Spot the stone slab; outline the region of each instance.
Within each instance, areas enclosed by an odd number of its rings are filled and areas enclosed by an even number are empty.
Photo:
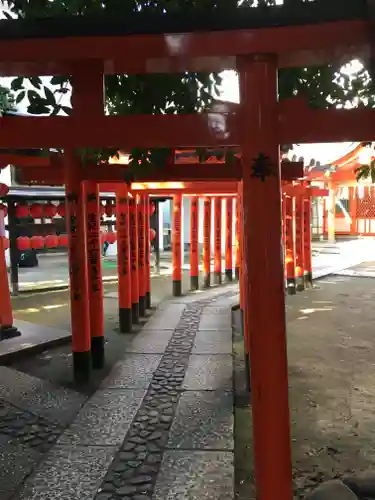
[[[82,445],[96,445],[103,446],[114,445],[121,445],[146,392],[145,390],[137,390],[139,391],[115,389],[117,390],[99,390],[95,394],[84,406],[73,423],[60,438],[59,444]]]
[[[233,453],[229,452],[205,451],[207,452],[187,451],[166,451],[164,457],[152,500],[200,500],[204,499],[217,500],[233,500],[234,496],[234,476]]]
[[[306,497],[306,500],[358,500],[358,498],[344,483],[339,480],[331,480],[333,481],[328,481],[321,484],[312,492]]]
[[[226,313],[218,313],[217,310],[219,308],[211,307],[206,307],[203,312],[200,321],[199,330],[211,330],[215,331],[220,330],[227,330],[231,331],[232,325],[231,310],[228,306]]]
[[[126,349],[126,351],[132,353],[159,354],[163,354],[173,334],[173,330],[143,330],[139,333],[138,333],[131,343]]]
[[[85,396],[74,391],[57,386],[51,383],[10,368],[4,366],[0,366],[0,399],[3,399],[18,407],[36,414],[50,421],[65,425],[71,422],[87,398]]]
[[[1,500],[9,500],[17,488],[21,485],[24,480],[32,471],[42,456],[39,452],[12,442],[2,444],[0,451],[0,496]]]
[[[108,388],[141,389],[147,389],[152,378],[153,374],[160,362],[162,356],[155,354],[138,354],[128,353],[125,359],[116,363],[110,374],[106,377],[101,385],[101,389]]]
[[[185,308],[185,304],[180,304],[172,303],[168,302],[159,306],[157,311],[147,323],[142,330],[174,330],[177,326],[180,320],[182,314]]]
[[[192,354],[232,354],[233,349],[232,344],[232,330],[224,330],[214,331],[210,330],[206,331],[199,330],[196,335],[193,349]]]
[[[20,496],[20,500],[92,500],[99,488],[103,477],[113,458],[116,449],[112,447],[86,447],[56,446],[51,450],[32,476],[26,482]]]
[[[188,391],[181,396],[177,408],[176,415],[171,430],[168,444],[168,448],[226,450],[233,450],[234,446],[233,433],[234,428],[233,407],[233,394],[230,392],[215,391],[211,392],[202,391],[198,392],[192,391]]]
[[[183,389],[190,390],[216,390],[231,391],[233,388],[232,374],[233,375],[232,357],[229,355],[191,355],[188,367],[183,384]]]
[[[22,353],[30,353],[56,344],[70,341],[71,337],[71,333],[65,330],[50,327],[15,319],[14,324],[21,333],[21,336],[4,340],[0,342],[0,360],[3,362]]]

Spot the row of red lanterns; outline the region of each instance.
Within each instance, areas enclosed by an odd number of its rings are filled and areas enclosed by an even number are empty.
[[[20,219],[30,216],[35,219],[42,218],[43,216],[47,218],[52,218],[59,214],[60,218],[65,216],[65,203],[60,203],[57,205],[50,203],[44,204],[34,203],[29,205],[21,203],[16,205],[16,216]],[[105,205],[101,204],[100,207],[101,216],[113,217],[116,212],[116,206],[110,203]],[[156,207],[154,203],[150,203],[150,216],[154,214]],[[0,208],[5,212],[3,216],[7,216],[7,209],[6,205],[1,204]]]
[[[17,238],[17,248],[20,250],[37,249],[41,249],[45,247],[49,248],[64,247],[68,246],[68,234],[63,234],[58,236],[57,235],[37,236],[33,236],[30,238],[25,236],[21,236]],[[101,243],[107,242],[111,244],[115,243],[117,239],[117,232],[106,232],[101,234]],[[156,233],[154,229],[150,229],[150,239],[151,241],[155,239]],[[9,248],[9,243],[6,244],[6,248]]]
[[[35,203],[29,205],[22,203],[16,205],[16,216],[18,219],[25,218],[30,216],[35,219],[42,218],[43,216],[47,218],[52,218],[59,214],[60,218],[65,216],[65,204],[63,203],[58,204],[57,206],[52,203],[43,204]]]
[[[21,236],[17,238],[17,248],[22,251],[33,249],[41,249],[45,247],[49,248],[64,247],[68,246],[68,237],[65,233],[59,236],[55,235],[39,236],[33,236],[30,238],[25,236]]]

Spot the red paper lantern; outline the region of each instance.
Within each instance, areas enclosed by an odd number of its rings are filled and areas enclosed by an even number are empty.
[[[59,243],[59,237],[58,239],[57,235],[47,235],[45,239],[45,243],[48,248],[55,248],[57,247]]]
[[[16,217],[20,219],[23,218],[28,217],[29,215],[29,209],[28,205],[24,204],[18,204],[16,207]]]
[[[0,204],[0,211],[2,211],[5,218],[7,215],[7,206],[1,203]]]
[[[32,204],[30,208],[30,212],[31,216],[35,219],[38,219],[42,217],[43,215],[43,209],[41,204],[35,203],[33,204]]]
[[[22,237],[18,237],[16,241],[17,241],[17,248],[22,251],[25,250],[27,250],[31,248],[31,245],[30,238],[20,236]]]
[[[66,234],[62,234],[58,236],[58,246],[63,247],[67,247],[68,245],[68,235]]]
[[[111,244],[115,243],[117,238],[117,233],[113,232],[108,232],[110,233],[107,233],[106,241]]]
[[[54,204],[50,203],[47,203],[44,208],[44,212],[46,217],[48,218],[52,218],[56,216],[57,212],[57,208]]]
[[[3,245],[5,250],[9,249],[10,245],[9,243],[9,239],[5,237],[3,239]]]
[[[150,203],[150,216],[151,216],[155,213],[156,209],[156,206],[154,202]]]
[[[155,230],[151,228],[150,231],[150,240],[152,241],[154,240],[156,236],[156,232]]]
[[[106,214],[106,208],[101,202],[100,207],[100,215],[103,216]]]
[[[44,247],[44,238],[41,236],[32,236],[30,240],[32,250],[33,249],[40,249]]]
[[[9,190],[9,186],[3,183],[0,183],[0,198],[4,197],[8,194]]]
[[[60,217],[65,217],[65,203],[59,203],[59,205],[57,207],[57,212]]]
[[[108,217],[112,217],[115,213],[115,206],[111,203],[107,203],[105,206],[105,213],[107,216]]]

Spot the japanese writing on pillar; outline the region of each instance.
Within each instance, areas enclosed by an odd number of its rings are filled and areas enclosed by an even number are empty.
[[[120,268],[120,276],[127,276],[128,272],[129,260],[129,230],[128,223],[129,225],[128,208],[128,201],[126,197],[120,197],[118,200],[117,225],[118,248],[119,252]]]
[[[210,221],[211,215],[211,205],[209,201],[205,201],[204,204],[204,243],[209,249],[210,243],[210,236],[209,231],[211,220]]]
[[[87,195],[87,247],[88,255],[91,290],[93,293],[97,293],[101,291],[100,282],[101,278],[100,267],[101,250],[100,245],[100,234],[99,211],[99,202],[97,194],[94,192],[89,192]]]
[[[303,207],[299,200],[296,200],[295,214],[295,233],[296,255],[296,259],[297,263],[299,262],[302,257],[301,252],[301,243],[303,243],[303,234],[301,230],[302,229],[303,219],[303,212],[302,214]]]
[[[137,232],[136,209],[136,205],[133,199],[130,203],[130,210],[129,215],[130,221],[131,241],[130,239],[131,255],[131,268],[134,273],[137,269],[137,246],[136,242],[137,236]]]
[[[232,199],[227,199],[226,208],[227,206],[227,215],[226,236],[226,243],[227,247],[230,247],[232,243]]]
[[[180,239],[181,231],[181,204],[180,199],[179,199],[175,201],[175,208],[174,206],[175,214],[174,220],[175,242],[175,246],[176,252],[180,252],[181,242],[181,237]]]
[[[138,221],[139,243],[139,268],[143,269],[145,265],[145,234],[144,229],[145,227],[144,210],[143,211],[144,205],[142,199],[139,206],[138,215]]]
[[[215,220],[216,224],[215,237],[215,245],[217,249],[221,248],[221,200],[216,201],[215,213]]]
[[[191,203],[192,212],[191,223],[191,236],[192,240],[191,245],[191,251],[193,254],[197,254],[197,250],[198,230],[197,224],[198,220],[197,216],[198,208],[198,204],[196,199],[193,199]]]
[[[70,234],[69,243],[69,269],[71,292],[72,301],[80,301],[82,297],[80,290],[81,279],[80,278],[80,267],[78,259],[78,254],[80,251],[80,243],[78,240],[78,222],[77,218],[78,204],[78,194],[74,192],[67,193],[68,211],[69,217],[68,222]]]

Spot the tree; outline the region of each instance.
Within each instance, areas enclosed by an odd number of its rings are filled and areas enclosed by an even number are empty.
[[[151,113],[187,113],[207,108],[218,93],[221,79],[217,74],[190,73],[182,75],[115,75],[107,76],[105,81],[107,110],[112,114]],[[205,0],[21,0],[8,0],[8,8],[12,14],[26,19],[51,16],[84,15],[101,12],[108,13],[132,13],[140,10],[157,12],[174,11],[190,12],[194,10],[199,15],[206,15],[214,9],[227,10],[274,4],[274,0]],[[353,79],[339,72],[340,68],[332,66],[327,67],[286,69],[279,72],[279,90],[281,99],[303,94],[313,106],[343,105],[354,98],[366,100],[373,106],[374,98],[367,73],[364,69]],[[29,101],[28,111],[33,114],[48,114],[70,113],[70,107],[61,105],[61,95],[68,92],[69,82],[68,77],[60,76],[53,77],[49,86],[44,85],[40,78],[25,78],[21,76],[12,81],[12,90],[17,92],[17,103],[26,97]],[[134,164],[147,163],[162,164],[170,152],[166,150],[150,151],[133,150],[132,155]],[[109,151],[92,152],[96,156],[109,155]],[[31,89],[27,90],[26,83],[31,84]]]
[[[15,108],[15,99],[13,94],[10,90],[9,88],[4,87],[0,85],[0,116],[5,112],[14,110]]]

